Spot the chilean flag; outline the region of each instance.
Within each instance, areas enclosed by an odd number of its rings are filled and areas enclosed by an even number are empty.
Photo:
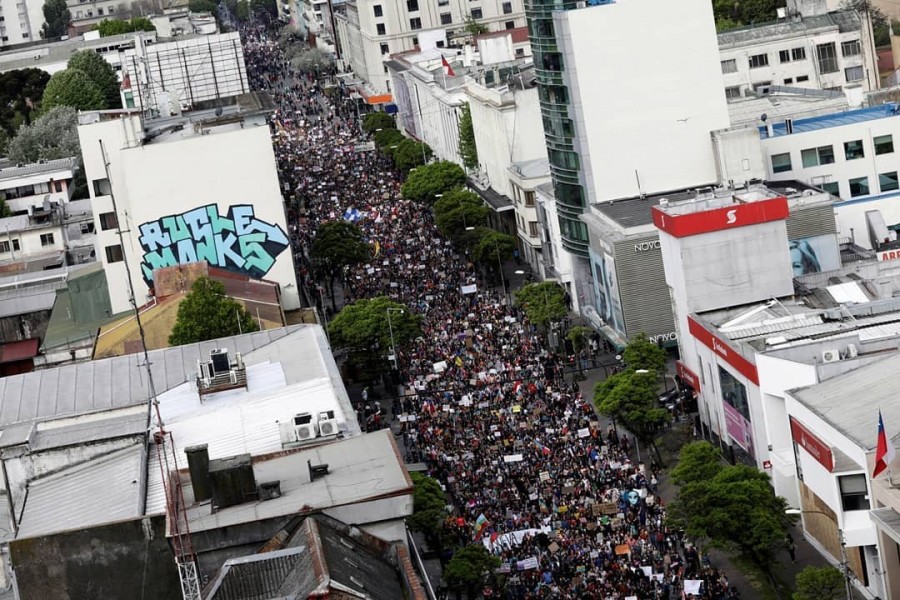
[[[877,441],[875,464],[872,476],[873,478],[877,477],[880,473],[889,467],[895,456],[895,449],[888,435],[886,434],[881,413],[879,409],[879,415]]]
[[[456,75],[446,58],[443,56],[441,57],[442,65],[443,69],[446,76],[455,77]]]

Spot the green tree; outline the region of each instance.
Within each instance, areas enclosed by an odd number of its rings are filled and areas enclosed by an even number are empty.
[[[656,438],[669,417],[667,410],[659,405],[657,396],[658,382],[655,371],[638,372],[628,369],[611,376],[597,385],[594,394],[594,404],[599,412],[615,420],[633,434],[645,448],[651,448],[657,456],[657,460],[662,463],[661,455],[656,444]]]
[[[433,153],[430,147],[426,144],[404,137],[393,150],[392,155],[396,167],[401,171],[406,172],[416,167],[423,165],[431,157]]]
[[[713,0],[713,10],[716,21],[717,28],[721,31],[749,24],[773,21],[777,18],[777,8],[785,7],[785,0]]]
[[[678,463],[671,473],[672,481],[679,486],[711,479],[724,467],[718,450],[707,442],[699,441],[684,445],[680,450]]]
[[[379,111],[366,114],[363,118],[362,127],[367,134],[372,135],[379,129],[385,130],[392,129],[396,129],[396,125],[393,117],[385,112]]]
[[[21,126],[15,138],[9,143],[8,156],[14,163],[34,163],[41,159],[48,160],[80,156],[80,145],[77,130],[77,110],[67,106],[59,106],[49,110],[43,114],[30,125]]]
[[[464,30],[468,33],[473,36],[477,36],[488,32],[489,30],[485,24],[477,22],[474,18],[470,13],[466,19],[464,26]]]
[[[665,372],[666,360],[666,352],[656,344],[650,342],[646,334],[641,332],[632,339],[628,344],[622,354],[623,360],[626,366],[631,369],[636,370],[645,369],[654,371],[658,374]]]
[[[145,17],[135,17],[130,20],[126,19],[105,19],[91,28],[100,32],[101,37],[106,37],[116,35],[120,35],[137,31],[155,31],[155,27],[150,19]]]
[[[253,14],[268,20],[274,19],[278,17],[278,10],[275,0],[250,0],[249,7],[250,12]]]
[[[67,69],[76,69],[84,72],[103,94],[105,102],[107,108],[121,108],[119,81],[115,72],[110,64],[99,54],[93,50],[81,50],[71,56],[67,65]]]
[[[795,576],[795,591],[792,596],[793,600],[842,600],[845,596],[845,579],[840,570],[831,566],[807,566]]]
[[[10,71],[0,74],[0,126],[9,136],[13,136],[22,124],[29,125],[31,121],[31,117],[39,107],[43,92],[50,78],[49,74],[39,69],[33,68],[27,68]]]
[[[434,204],[435,222],[440,232],[454,243],[465,248],[468,252],[474,241],[474,228],[486,226],[490,212],[480,197],[473,192],[461,188],[457,188],[444,193]]]
[[[400,131],[394,128],[388,128],[377,131],[373,134],[373,140],[378,148],[387,156],[392,157],[395,149],[406,139]]]
[[[551,281],[527,284],[515,293],[516,303],[522,306],[529,320],[540,327],[545,328],[552,322],[561,320],[569,313],[565,300],[565,291],[558,283]]]
[[[188,7],[190,12],[197,13],[210,13],[214,14],[217,12],[218,6],[215,0],[190,0]]]
[[[349,222],[341,220],[323,223],[317,230],[310,252],[310,256],[319,276],[326,277],[329,283],[333,310],[337,311],[334,290],[334,283],[337,278],[343,278],[343,274],[346,267],[364,262],[370,256],[370,249],[364,238],[360,228]]]
[[[443,574],[446,581],[453,588],[466,590],[468,598],[475,598],[478,585],[484,583],[487,576],[500,566],[501,560],[489,552],[482,543],[475,543],[458,550],[448,563]]]
[[[96,110],[106,108],[104,95],[94,82],[83,71],[70,68],[52,75],[45,88],[42,100],[42,110],[46,111],[58,106],[68,106],[80,110]]]
[[[131,27],[131,31],[142,31],[149,32],[156,31],[155,26],[149,18],[145,17],[133,17],[130,21]]]
[[[414,501],[413,514],[407,518],[407,524],[411,530],[421,532],[425,537],[431,550],[442,550],[444,543],[444,521],[447,501],[443,490],[437,480],[418,472],[411,472],[410,476],[414,485]]]
[[[474,169],[479,165],[478,154],[473,125],[470,107],[469,103],[465,103],[462,108],[462,112],[459,123],[459,150],[465,167],[469,169]]]
[[[399,347],[422,335],[420,316],[411,313],[404,305],[395,302],[384,296],[359,300],[342,308],[327,326],[332,347],[348,350],[348,365],[360,375],[359,379],[369,381],[388,371],[389,365],[387,357],[391,345],[392,333],[394,344]]]
[[[41,34],[42,38],[47,39],[52,39],[67,35],[71,16],[67,6],[66,0],[45,0],[42,9],[45,23],[42,25]]]
[[[767,474],[747,465],[721,465],[711,477],[700,477],[706,469],[712,470],[709,451],[696,451],[682,457],[695,462],[679,471],[690,474],[679,489],[674,501],[670,503],[668,516],[672,525],[683,528],[686,534],[693,539],[707,542],[711,546],[738,553],[756,566],[768,576],[773,585],[777,585],[773,573],[779,551],[785,548],[790,525],[794,517],[785,513],[787,506],[785,499],[775,495]]]
[[[511,236],[486,227],[478,227],[474,233],[476,241],[471,252],[474,259],[483,269],[493,272],[500,278],[502,263],[512,258],[516,245],[515,239]]]
[[[446,161],[438,161],[418,168],[410,173],[402,187],[401,192],[404,198],[413,200],[434,202],[437,194],[442,194],[461,186],[466,182],[466,174],[459,165]]]
[[[200,277],[193,284],[189,293],[184,297],[179,305],[176,320],[168,340],[171,346],[182,345],[257,331],[260,327],[241,303],[225,295],[224,285],[207,277]]]
[[[592,328],[584,326],[574,326],[567,333],[566,338],[572,342],[574,351],[578,353],[585,349],[588,346],[590,338],[593,332]]]
[[[250,13],[249,6],[247,0],[238,0],[235,5],[233,13],[238,22],[246,22],[249,18]]]

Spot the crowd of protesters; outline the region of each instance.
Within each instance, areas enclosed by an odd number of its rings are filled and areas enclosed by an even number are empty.
[[[683,597],[686,588],[709,600],[731,597],[727,580],[665,523],[665,509],[658,495],[656,466],[639,462],[623,434],[602,428],[589,401],[563,375],[564,360],[551,351],[522,313],[509,303],[504,292],[480,284],[474,265],[438,234],[429,207],[400,197],[401,174],[384,157],[363,147],[367,140],[360,127],[358,109],[348,90],[329,73],[313,76],[296,74],[276,43],[274,31],[263,25],[244,27],[243,43],[252,89],[269,91],[279,109],[270,121],[301,288],[309,302],[327,310],[327,302],[310,271],[309,248],[319,224],[352,216],[372,247],[372,261],[351,270],[342,295],[345,301],[385,294],[423,316],[423,336],[398,352],[402,388],[391,411],[408,460],[424,462],[450,495],[455,511],[446,524],[448,534],[459,546],[480,542],[503,561],[491,587],[491,596],[509,598],[671,599]]]

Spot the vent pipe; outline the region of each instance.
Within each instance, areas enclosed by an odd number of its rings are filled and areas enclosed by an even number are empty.
[[[211,499],[211,490],[209,478],[209,456],[207,444],[202,444],[185,448],[191,480],[195,503],[198,503]]]

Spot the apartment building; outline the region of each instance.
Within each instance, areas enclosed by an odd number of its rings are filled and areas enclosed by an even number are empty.
[[[383,0],[351,0],[335,7],[334,16],[343,59],[358,78],[367,83],[362,94],[368,97],[388,96],[392,93],[390,76],[385,62],[389,56],[418,48],[423,51],[454,46],[469,35],[465,25],[469,19],[486,27],[491,31],[511,30],[526,25],[522,0],[473,0],[469,2],[458,0],[407,0],[388,3]]]
[[[731,100],[754,94],[765,94],[778,87],[809,88],[838,91],[850,88],[859,88],[863,93],[879,88],[879,79],[869,20],[851,8],[827,13],[823,7],[803,14],[797,13],[780,18],[775,22],[725,31],[718,34],[718,39],[722,77],[726,97]]]
[[[30,43],[41,39],[41,30],[45,21],[42,10],[43,0],[0,0],[0,49],[20,44]]]

